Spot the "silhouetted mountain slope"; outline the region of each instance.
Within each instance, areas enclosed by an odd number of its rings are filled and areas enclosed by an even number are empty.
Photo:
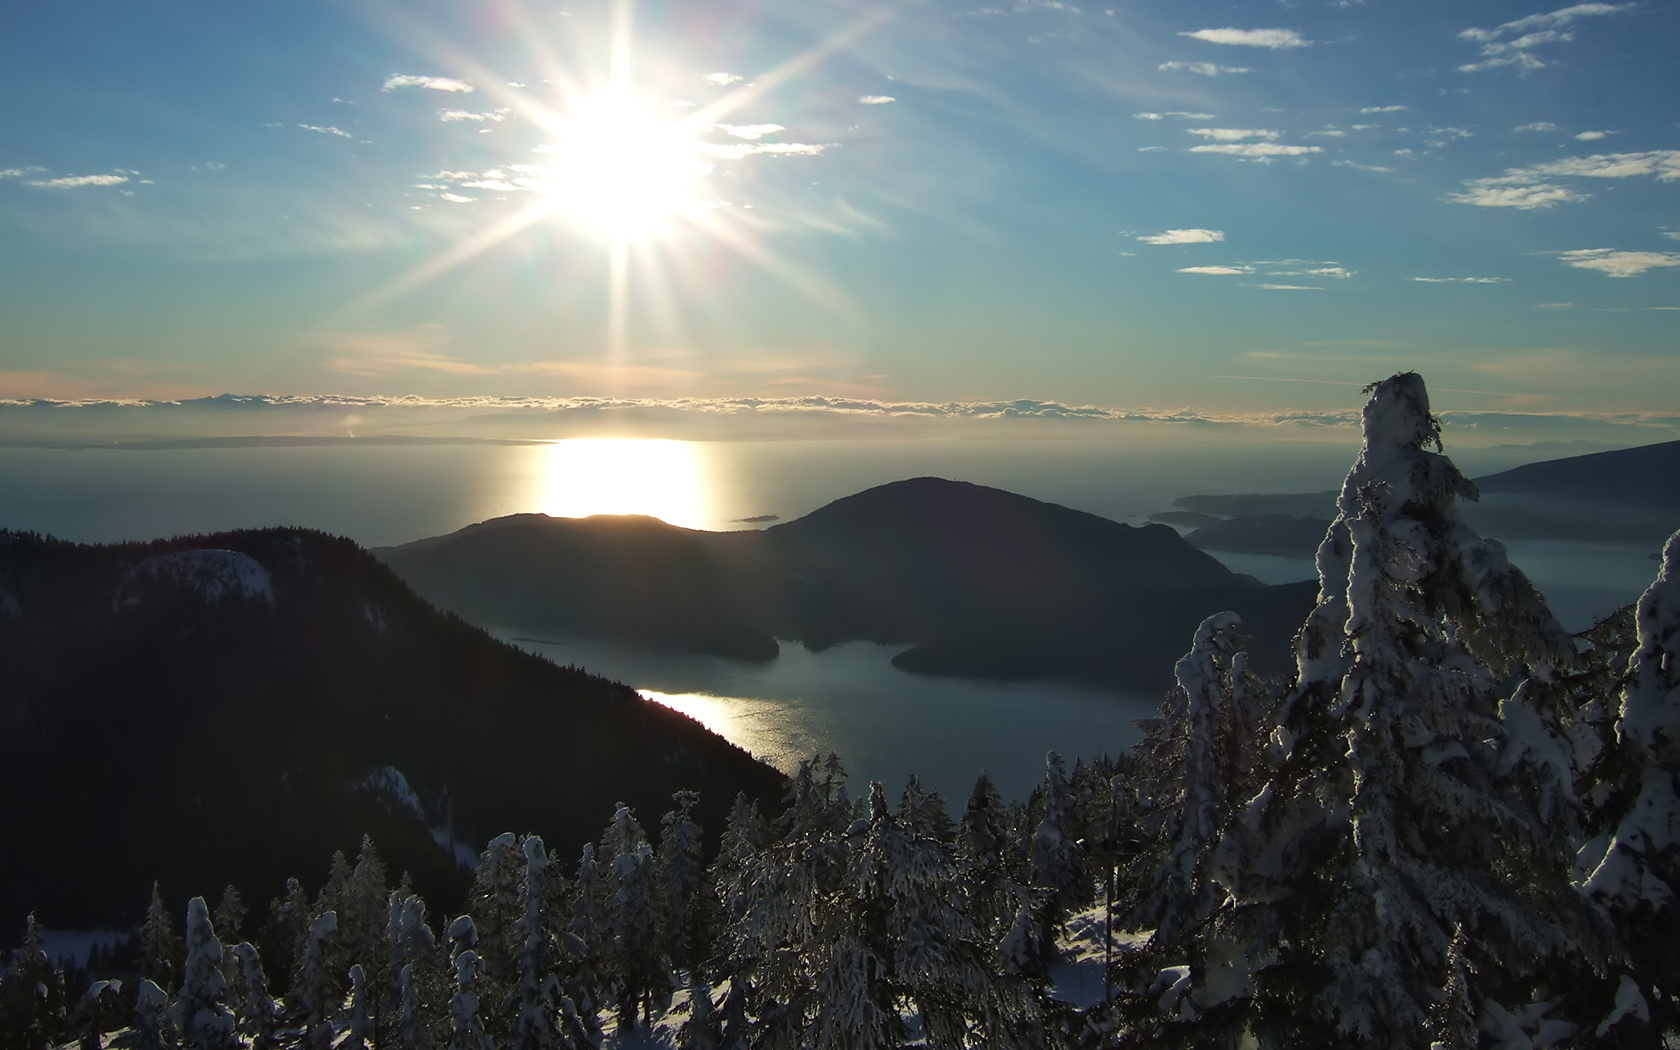
[[[375,552],[422,594],[478,622],[553,627],[633,637],[740,655],[773,655],[774,638],[797,640],[815,649],[852,639],[924,645],[899,657],[904,669],[995,677],[1057,677],[1143,689],[1165,686],[1182,637],[1209,613],[1247,603],[1257,618],[1278,616],[1277,624],[1254,622],[1256,662],[1277,668],[1287,663],[1288,640],[1312,599],[1264,588],[1187,544],[1166,526],[1136,527],[995,489],[930,477],[885,485],[836,501],[800,519],[759,532],[707,533],[675,528],[646,518],[551,519],[528,515],[486,522],[453,534]],[[1122,637],[1126,624],[1138,625],[1148,643]]]
[[[232,881],[260,908],[288,874],[314,878],[333,849],[352,851],[369,832],[394,870],[410,870],[421,887],[448,898],[465,886],[452,838],[474,852],[503,829],[532,828],[569,853],[596,834],[620,799],[655,821],[679,787],[700,789],[706,824],[718,829],[736,791],[773,801],[781,776],[692,721],[611,682],[518,651],[420,600],[382,564],[348,541],[301,530],[262,530],[97,548],[0,531],[0,836],[10,855],[0,867],[0,923],[16,926],[27,909],[56,927],[134,920],[154,876],[171,895],[213,894]]]

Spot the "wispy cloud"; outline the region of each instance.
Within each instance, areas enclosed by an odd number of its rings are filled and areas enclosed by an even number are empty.
[[[1545,13],[1527,16],[1490,29],[1470,28],[1458,33],[1461,39],[1481,44],[1481,61],[1459,65],[1459,72],[1477,72],[1513,65],[1523,72],[1538,70],[1551,64],[1532,53],[1543,45],[1573,41],[1574,35],[1567,27],[1580,18],[1613,14],[1633,9],[1634,3],[1599,3],[1579,4]]]
[[[1391,173],[1394,169],[1390,167],[1375,165],[1367,165],[1344,159],[1337,159],[1330,162],[1332,166],[1349,168],[1357,170],[1379,173]]]
[[[1268,163],[1279,157],[1296,157],[1323,152],[1322,147],[1280,144],[1272,142],[1257,142],[1253,143],[1229,143],[1207,144],[1191,147],[1187,152],[1223,154],[1263,163]]]
[[[1251,266],[1194,266],[1190,267],[1179,268],[1176,272],[1196,275],[1219,276],[1246,275],[1254,272]]]
[[[124,173],[69,176],[47,179],[26,180],[25,185],[57,189],[67,189],[87,187],[105,187],[123,184],[131,181],[131,174]]]
[[[1347,279],[1353,277],[1356,272],[1340,266],[1331,265],[1295,270],[1268,271],[1267,276],[1316,277],[1338,279]]]
[[[0,169],[0,179],[9,178],[20,178],[32,174],[43,172],[47,169],[37,166],[31,166],[29,167]]]
[[[1412,277],[1412,281],[1422,283],[1435,283],[1496,284],[1509,282],[1509,278],[1497,277],[1468,276],[1466,277]]]
[[[1184,71],[1210,77],[1214,77],[1223,74],[1242,74],[1251,72],[1251,68],[1243,67],[1229,67],[1206,62],[1169,61],[1161,64],[1157,68],[1163,71]]]
[[[1513,130],[1517,132],[1555,132],[1561,130],[1558,124],[1548,121],[1538,121],[1517,126]]]
[[[1166,245],[1220,242],[1225,240],[1225,233],[1220,230],[1201,228],[1189,228],[1185,229],[1169,229],[1157,234],[1138,236],[1136,240],[1153,245]]]
[[[859,103],[867,105],[881,105],[895,102],[896,98],[893,96],[874,94],[875,95],[862,95],[857,100]]]
[[[315,133],[338,137],[353,138],[352,134],[345,130],[334,126],[318,126],[299,123],[297,127]]]
[[[1179,35],[1211,43],[1277,49],[1300,48],[1310,46],[1312,42],[1304,38],[1297,31],[1286,29],[1252,29],[1218,28],[1184,32]]]
[[[745,78],[741,75],[727,72],[714,72],[707,74],[701,75],[699,79],[716,86],[726,86],[743,82]]]
[[[1275,140],[1280,137],[1280,133],[1274,130],[1264,129],[1204,128],[1187,128],[1185,133],[1218,141],[1238,141],[1246,139],[1254,139]]]
[[[1651,269],[1680,266],[1680,254],[1649,251],[1626,251],[1604,248],[1562,251],[1555,253],[1560,260],[1572,267],[1600,271],[1613,278],[1628,278],[1642,274]]]
[[[786,130],[782,125],[770,123],[763,124],[743,125],[717,124],[713,127],[733,137],[750,140],[757,140],[766,135]]]
[[[1263,290],[1280,291],[1323,291],[1321,286],[1308,286],[1288,284],[1259,283],[1246,285],[1244,287],[1251,287]]]
[[[417,87],[431,90],[460,93],[471,93],[476,89],[469,81],[455,78],[405,74],[388,76],[380,90],[387,93],[406,87]]]
[[[509,108],[504,108],[493,111],[485,112],[476,112],[459,109],[444,109],[439,112],[439,119],[444,122],[493,122],[500,123],[513,111]]]
[[[738,160],[750,155],[818,156],[831,148],[834,144],[776,143],[758,143],[721,144],[717,143],[698,143],[699,150],[715,158],[726,160]]]
[[[1562,203],[1586,200],[1591,196],[1550,181],[1561,178],[1624,178],[1649,176],[1663,182],[1680,181],[1680,150],[1662,150],[1633,153],[1607,154],[1568,158],[1520,168],[1507,169],[1501,176],[1467,181],[1463,192],[1447,196],[1448,201],[1488,207],[1508,207],[1526,210],[1550,207]]]
[[[1375,106],[1363,107],[1358,111],[1362,114],[1393,113],[1407,110],[1409,106],[1402,104],[1393,104],[1391,105]]]
[[[1590,130],[1583,131],[1572,136],[1576,141],[1595,141],[1600,140],[1615,134],[1615,131],[1605,130]]]

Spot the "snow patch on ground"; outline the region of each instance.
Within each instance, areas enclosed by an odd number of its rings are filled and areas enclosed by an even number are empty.
[[[272,606],[274,602],[272,576],[263,565],[244,553],[218,549],[197,549],[155,556],[139,562],[131,570],[129,583],[118,596],[117,603],[120,608],[134,608],[143,599],[134,585],[143,580],[167,581],[184,590],[192,590],[209,605],[216,606],[227,595],[236,594],[248,599],[260,600]]]
[[[1093,1007],[1103,1001],[1105,962],[1111,951],[1116,957],[1123,948],[1140,944],[1148,938],[1148,932],[1115,930],[1111,945],[1107,938],[1108,927],[1106,906],[1099,905],[1070,915],[1063,934],[1058,940],[1059,960],[1050,965],[1051,996],[1082,1009]]]

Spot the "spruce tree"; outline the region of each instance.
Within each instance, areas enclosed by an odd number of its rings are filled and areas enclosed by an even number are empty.
[[[699,897],[705,875],[702,831],[693,818],[693,810],[699,799],[697,792],[682,790],[672,796],[678,807],[662,817],[659,846],[655,858],[655,875],[659,926],[662,932],[663,949],[674,970],[689,971],[702,961],[706,947],[705,912]]]
[[[1619,987],[1614,1009],[1628,1040],[1643,1016],[1647,1040],[1680,1034],[1680,948],[1672,934],[1675,916],[1680,909],[1680,535],[1679,531],[1668,539],[1658,575],[1635,606],[1636,641],[1612,707],[1616,713],[1615,734],[1604,755],[1598,818],[1604,831],[1582,848],[1578,862],[1583,889],[1606,908],[1632,958],[1631,990]]]
[[[241,976],[239,997],[234,1005],[235,1029],[252,1050],[271,1050],[276,1046],[275,1031],[280,1010],[269,990],[268,983],[256,948],[248,942],[243,942],[232,947],[232,953],[238,962]]]
[[[176,933],[171,917],[162,900],[159,884],[154,881],[144,921],[139,931],[140,945],[140,976],[162,987],[174,987],[178,982],[183,945],[180,936]]]
[[[174,1005],[174,1023],[185,1050],[231,1050],[236,1046],[234,1018],[226,1003],[227,984],[222,969],[222,947],[214,932],[207,905],[202,897],[193,897],[189,903],[186,923],[185,956],[182,981]]]
[[[1502,780],[1497,766],[1507,731],[1499,716],[1502,686],[1510,673],[1542,676],[1570,658],[1569,640],[1498,544],[1483,540],[1459,520],[1455,502],[1476,492],[1446,457],[1424,448],[1440,441],[1421,378],[1406,372],[1372,386],[1364,412],[1364,447],[1341,492],[1337,517],[1319,550],[1320,597],[1298,640],[1298,678],[1283,707],[1276,769],[1218,848],[1231,903],[1215,916],[1206,940],[1207,962],[1166,1005],[1178,1012],[1179,1035],[1234,1045],[1247,1031],[1267,1046],[1422,1047],[1435,1005],[1450,985],[1449,960],[1459,929],[1466,934],[1461,972],[1479,1009],[1522,1005],[1551,990],[1537,984],[1542,964],[1564,959],[1589,967],[1602,953],[1581,931],[1582,908],[1569,890],[1562,859],[1544,850],[1546,837],[1522,790]]]

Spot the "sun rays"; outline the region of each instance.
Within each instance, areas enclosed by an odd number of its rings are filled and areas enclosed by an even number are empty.
[[[885,5],[756,77],[728,77],[731,88],[716,97],[678,109],[669,96],[672,76],[657,54],[637,54],[633,0],[613,0],[592,62],[566,61],[553,52],[540,57],[552,74],[541,91],[505,81],[482,62],[418,27],[403,14],[383,6],[380,18],[489,97],[497,113],[515,113],[518,124],[542,137],[519,158],[480,172],[441,172],[432,179],[456,178],[437,195],[453,207],[472,206],[437,219],[458,231],[451,244],[402,273],[354,306],[357,312],[372,310],[439,279],[481,255],[541,228],[583,251],[597,251],[604,286],[600,356],[613,364],[628,364],[633,356],[633,322],[646,320],[667,333],[683,330],[685,306],[703,301],[717,278],[718,249],[778,281],[797,296],[832,315],[851,316],[846,297],[832,282],[774,249],[769,242],[778,232],[800,225],[794,217],[755,211],[750,179],[721,181],[743,164],[798,164],[831,146],[764,138],[786,130],[778,124],[727,125],[731,115],[762,103],[779,87],[814,69],[886,22],[900,5]],[[510,18],[536,40],[534,20],[515,3]],[[714,89],[725,86],[723,75],[694,75]]]

